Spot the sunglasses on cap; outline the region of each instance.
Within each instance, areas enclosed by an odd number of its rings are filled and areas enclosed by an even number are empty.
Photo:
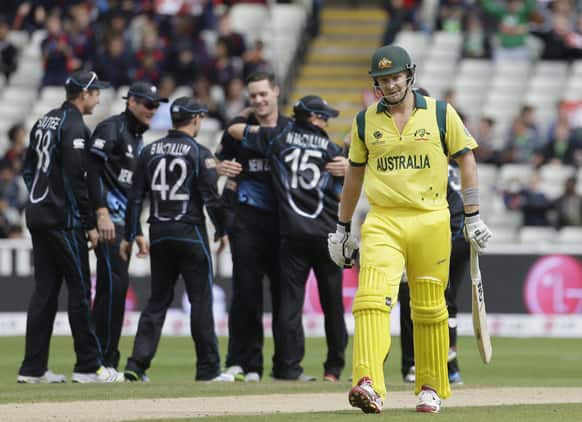
[[[146,100],[141,100],[137,102],[149,110],[153,110],[157,109],[160,105],[160,104],[161,103],[152,101]]]

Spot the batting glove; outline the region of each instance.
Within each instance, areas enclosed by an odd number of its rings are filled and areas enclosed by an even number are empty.
[[[328,234],[328,248],[330,256],[334,263],[340,267],[347,268],[351,268],[358,252],[358,241],[350,234],[350,223],[338,223],[336,232]]]
[[[465,223],[464,232],[465,238],[478,253],[482,253],[485,248],[488,241],[492,236],[492,232],[491,231],[480,218],[479,213],[468,215],[470,216],[465,215]]]

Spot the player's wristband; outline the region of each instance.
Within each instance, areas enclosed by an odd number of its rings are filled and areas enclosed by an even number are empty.
[[[351,229],[351,221],[345,222],[346,223],[338,221],[337,226],[337,230],[341,232],[350,233]]]
[[[478,210],[470,213],[464,213],[465,218],[476,217],[480,216],[479,215],[479,211]]]
[[[475,187],[470,187],[472,188],[467,188],[462,190],[461,193],[464,205],[467,206],[477,206],[480,204],[479,197],[479,188]]]

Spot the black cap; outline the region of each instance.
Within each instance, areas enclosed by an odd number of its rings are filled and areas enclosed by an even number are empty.
[[[295,104],[293,108],[295,114],[299,114],[312,113],[325,116],[329,118],[334,118],[339,115],[339,111],[329,106],[327,102],[320,97],[315,95],[308,95],[303,97],[298,101]]]
[[[208,109],[206,105],[198,101],[191,97],[184,96],[177,99],[172,103],[170,107],[170,111],[172,115],[191,116],[196,114],[207,113]]]
[[[162,102],[166,103],[169,101],[168,98],[162,97],[158,94],[158,90],[156,86],[149,82],[145,81],[139,81],[133,83],[130,87],[127,94],[123,99],[126,99],[132,96],[146,99],[153,102]]]
[[[65,82],[65,87],[67,91],[80,91],[85,89],[89,90],[100,89],[105,89],[110,87],[109,82],[99,80],[98,76],[95,72],[91,71],[77,71],[70,75]]]

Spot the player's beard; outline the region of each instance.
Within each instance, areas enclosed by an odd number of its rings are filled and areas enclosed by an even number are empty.
[[[376,85],[374,87],[377,96],[379,93],[380,101],[381,103],[388,108],[396,106],[402,103],[405,99],[408,93],[411,89],[413,85],[414,81],[414,76],[410,75],[406,80],[406,86],[403,93],[401,97],[395,101],[389,101],[388,98],[380,87]]]

